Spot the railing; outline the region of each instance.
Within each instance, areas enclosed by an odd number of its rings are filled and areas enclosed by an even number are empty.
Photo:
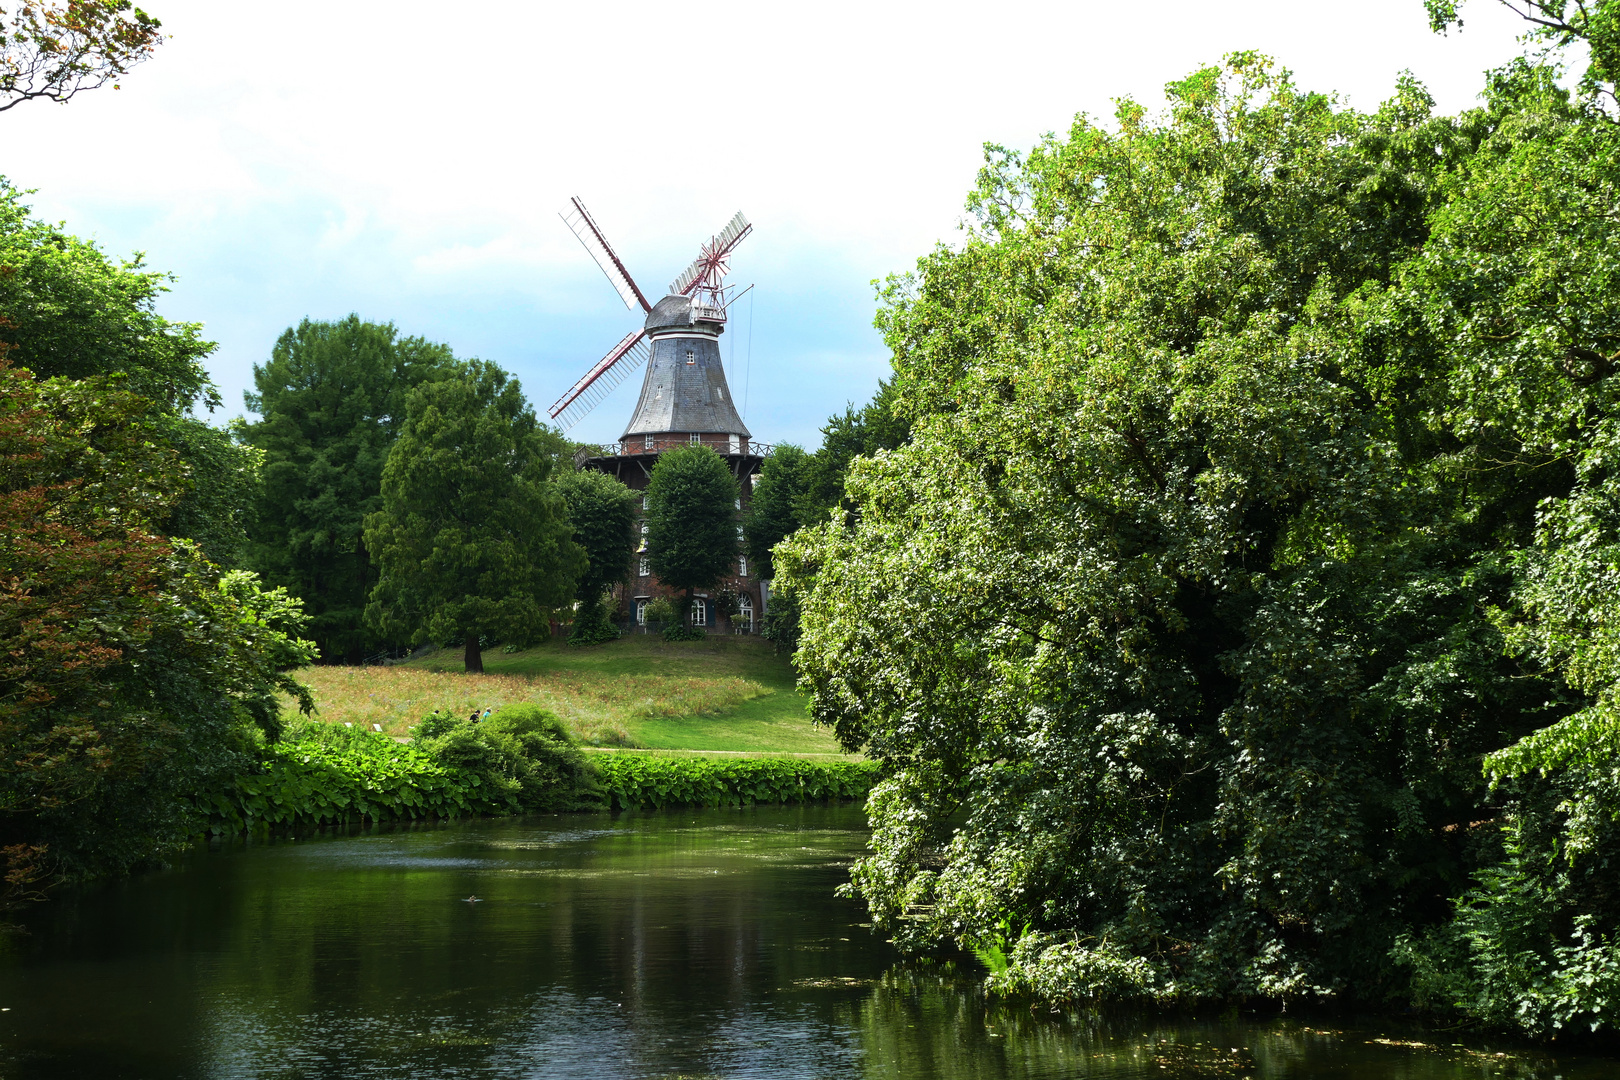
[[[610,457],[653,454],[693,444],[688,436],[683,438],[654,439],[652,446],[647,446],[644,438],[635,438],[621,442],[584,445],[574,453],[573,461],[576,468],[582,468],[587,460],[597,457]],[[740,440],[734,450],[729,444],[714,440],[705,440],[703,444],[723,453],[742,454],[759,457],[770,457],[774,451],[774,445],[751,440]]]

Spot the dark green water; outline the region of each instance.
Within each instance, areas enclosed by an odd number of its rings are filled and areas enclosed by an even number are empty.
[[[1067,1017],[985,1005],[969,974],[939,965],[905,965],[864,925],[861,907],[831,895],[865,838],[859,809],[843,807],[509,820],[280,843],[197,854],[176,870],[38,906],[0,962],[0,1078],[417,1078],[638,1077],[881,1078],[1211,1077],[1322,1078],[1620,1078],[1620,1063],[1558,1057],[1373,1028],[1274,1022],[1117,1021],[1097,1028]]]

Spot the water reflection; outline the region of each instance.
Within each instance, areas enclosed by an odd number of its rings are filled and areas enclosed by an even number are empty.
[[[30,913],[27,935],[8,939],[0,980],[0,1077],[601,1077],[943,1078],[1164,1077],[1596,1078],[1620,1075],[1615,1063],[1564,1061],[1485,1048],[1395,1046],[1387,1034],[1291,1026],[1086,1019],[986,1005],[970,975],[947,964],[904,963],[863,925],[861,908],[831,895],[865,838],[856,807],[531,819],[412,829],[201,853],[176,871],[64,899]]]

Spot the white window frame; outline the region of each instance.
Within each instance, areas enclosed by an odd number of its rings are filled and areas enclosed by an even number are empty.
[[[741,454],[741,437],[735,433],[729,436],[729,452],[732,454]]]
[[[694,432],[690,434],[690,444],[695,445],[701,445],[702,441],[701,433]]]
[[[707,602],[702,598],[693,598],[690,616],[692,625],[702,627],[707,626]]]
[[[646,615],[646,611],[649,601],[645,599],[640,599],[635,601],[635,605],[636,621],[638,625],[645,625],[647,620]]]
[[[745,593],[738,597],[738,621],[746,625],[747,630],[752,633],[753,623],[753,608],[751,597]]]
[[[639,561],[639,576],[645,577],[650,575],[650,559],[646,557],[642,557]]]
[[[696,363],[696,357],[695,350],[691,349],[687,349],[685,354],[686,356],[685,362],[690,365]]]
[[[747,554],[741,554],[738,560],[738,573],[740,577],[746,577],[748,572],[747,567]]]
[[[655,444],[654,435],[649,433],[644,436],[644,449],[650,450],[654,448]]]

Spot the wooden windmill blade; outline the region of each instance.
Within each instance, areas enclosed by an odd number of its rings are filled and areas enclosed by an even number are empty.
[[[650,352],[644,328],[628,334],[561,397],[549,410],[549,416],[565,430],[571,429],[604,398],[645,363]]]
[[[629,309],[633,311],[638,301],[644,312],[651,312],[651,306],[639,289],[579,198],[571,197],[571,209],[563,211],[559,215],[600,267]]]
[[[752,226],[740,210],[722,231],[701,247],[699,256],[671,284],[669,292],[675,295],[688,295],[705,284],[712,288],[718,288],[720,279],[729,268],[728,259],[730,254],[752,230]]]

